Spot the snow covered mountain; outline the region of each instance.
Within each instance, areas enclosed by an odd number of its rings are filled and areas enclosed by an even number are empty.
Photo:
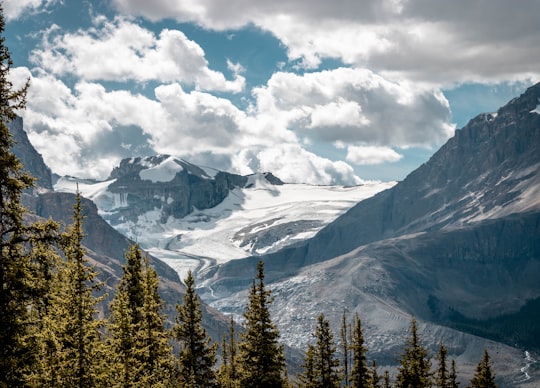
[[[98,207],[101,216],[117,230],[128,237],[139,242],[142,247],[174,268],[183,277],[189,268],[196,272],[232,260],[275,252],[285,247],[294,245],[314,236],[319,230],[360,201],[393,186],[394,183],[367,182],[363,185],[351,187],[335,186],[315,186],[299,184],[285,184],[271,174],[259,173],[243,177],[193,165],[186,161],[169,156],[160,156],[123,160],[119,167],[115,168],[109,180],[102,182],[85,181],[68,177],[59,178],[54,187],[56,191],[75,192],[77,184],[84,197],[91,199]]]

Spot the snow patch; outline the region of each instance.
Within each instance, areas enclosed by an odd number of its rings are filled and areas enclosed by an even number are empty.
[[[530,113],[533,113],[540,114],[540,103],[535,109],[530,111]]]
[[[153,183],[162,182],[169,182],[173,180],[177,173],[183,170],[183,168],[177,161],[174,157],[169,157],[159,164],[140,171],[139,174],[140,179],[152,181]]]

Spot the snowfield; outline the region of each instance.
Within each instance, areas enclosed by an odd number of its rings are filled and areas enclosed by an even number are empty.
[[[248,256],[269,253],[313,236],[322,228],[359,202],[393,186],[396,182],[368,182],[362,185],[349,187],[339,186],[315,186],[303,184],[271,185],[261,173],[250,176],[246,188],[238,188],[231,191],[224,201],[214,208],[203,210],[194,209],[192,213],[181,219],[169,218],[166,223],[161,223],[159,209],[141,214],[135,222],[110,223],[116,209],[127,206],[126,197],[107,191],[113,180],[102,182],[83,181],[63,176],[55,185],[54,190],[64,192],[75,192],[77,184],[82,195],[96,204],[102,217],[121,233],[138,242],[143,248],[175,269],[183,280],[189,269],[196,272],[209,266]],[[154,179],[162,174],[154,169],[152,173]],[[169,164],[163,164],[169,169]]]

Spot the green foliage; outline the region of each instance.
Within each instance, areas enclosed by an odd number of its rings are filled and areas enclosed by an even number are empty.
[[[239,379],[237,361],[237,357],[238,347],[236,342],[235,325],[231,316],[229,328],[228,342],[226,337],[223,337],[222,346],[222,363],[217,373],[219,386],[223,388],[235,388],[239,387]]]
[[[73,217],[74,222],[62,236],[61,244],[65,259],[57,271],[50,316],[59,346],[58,352],[59,374],[63,386],[80,387],[97,387],[103,384],[104,365],[101,363],[104,349],[100,331],[105,323],[97,318],[97,305],[101,300],[94,295],[101,285],[96,282],[96,274],[94,266],[90,264],[86,256],[82,243],[84,236],[82,225],[83,217],[80,193],[77,191]]]
[[[367,386],[371,388],[380,388],[381,386],[381,381],[382,379],[378,372],[377,362],[374,359],[372,362],[371,368],[369,372],[369,384],[365,386]]]
[[[362,331],[361,320],[357,314],[355,318],[352,336],[352,342],[350,346],[353,353],[352,364],[352,368],[350,381],[351,387],[360,388],[368,387],[370,378],[368,368],[366,355],[367,349],[364,342],[363,329]]]
[[[173,370],[172,349],[168,342],[168,335],[164,327],[164,318],[161,313],[163,303],[158,292],[158,280],[156,272],[150,266],[147,258],[143,258],[140,248],[137,244],[130,247],[126,254],[126,263],[123,268],[123,275],[117,287],[117,292],[110,306],[111,313],[109,327],[109,346],[113,364],[111,386],[125,387],[148,386],[167,386],[171,383],[173,376]]]
[[[458,388],[460,384],[457,380],[457,375],[455,359],[451,361],[451,366],[450,370],[449,379],[448,388]]]
[[[318,388],[327,388],[340,387],[339,360],[336,356],[336,347],[329,322],[322,313],[318,316],[316,329],[314,334],[316,341],[314,345],[309,345],[304,362],[304,369],[302,374],[300,375],[301,387]]]
[[[438,366],[434,374],[434,381],[435,387],[440,388],[456,388],[459,386],[459,382],[457,382],[457,376],[455,360],[452,359],[450,369],[448,369],[447,360],[447,356],[448,352],[446,347],[441,343],[439,346],[436,358]]]
[[[217,386],[217,378],[213,368],[216,362],[217,344],[211,344],[211,339],[207,334],[202,325],[202,313],[198,297],[195,292],[194,278],[190,270],[185,280],[186,288],[186,293],[183,300],[183,304],[176,306],[177,312],[176,323],[173,329],[174,337],[178,342],[180,346],[179,358],[180,376],[181,382],[188,387],[210,387]]]
[[[278,344],[279,331],[270,318],[269,306],[273,300],[270,291],[266,289],[264,282],[264,271],[263,262],[259,260],[256,277],[250,289],[248,304],[244,312],[245,324],[245,331],[242,335],[239,347],[240,386],[248,388],[253,387],[281,387],[286,385],[285,370],[285,361],[283,345]]]
[[[487,350],[484,350],[482,360],[478,363],[475,374],[471,381],[471,388],[496,388],[497,386],[495,382],[494,375],[491,369],[491,362],[489,354]]]
[[[431,376],[430,371],[431,363],[428,357],[427,351],[422,345],[418,334],[416,320],[412,319],[410,327],[410,336],[407,341],[404,351],[401,357],[396,383],[397,388],[416,388],[431,387]]]

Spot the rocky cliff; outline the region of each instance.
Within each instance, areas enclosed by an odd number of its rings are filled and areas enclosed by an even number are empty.
[[[228,173],[207,168],[202,168],[180,159],[174,158],[168,155],[159,155],[150,157],[125,159],[121,161],[120,165],[114,168],[109,179],[113,180],[107,190],[114,195],[119,205],[115,207],[114,214],[109,215],[108,221],[114,225],[120,222],[133,221],[146,212],[159,209],[161,222],[165,223],[169,217],[181,218],[189,214],[195,209],[201,210],[211,208],[222,202],[234,187],[243,187],[249,182],[247,177]],[[270,174],[267,178],[278,184],[281,182]]]
[[[31,144],[26,133],[23,128],[23,119],[18,117],[7,125],[13,137],[15,144],[12,148],[12,152],[23,162],[26,171],[36,178],[36,186],[47,189],[52,189],[52,184],[51,171],[44,162],[42,157]]]

